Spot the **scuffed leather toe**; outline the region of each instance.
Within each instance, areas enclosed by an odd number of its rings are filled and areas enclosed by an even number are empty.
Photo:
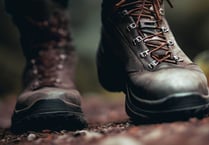
[[[135,95],[139,96],[144,99],[151,100],[157,100],[173,94],[186,93],[198,93],[204,95],[208,95],[207,80],[204,74],[200,71],[191,69],[181,68],[168,68],[166,69],[161,69],[157,71],[152,72],[140,73],[133,73],[128,76],[130,76],[130,80],[128,81],[128,85],[131,89]]]

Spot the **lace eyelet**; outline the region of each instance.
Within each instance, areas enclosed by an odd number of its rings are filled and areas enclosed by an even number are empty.
[[[172,40],[168,40],[167,44],[169,45],[167,46],[174,46],[174,42]]]
[[[181,58],[177,56],[173,56],[174,60],[177,62],[182,62],[185,61]]]
[[[64,54],[60,54],[60,59],[62,60],[64,60],[68,57]]]
[[[160,7],[159,12],[163,17],[165,14],[165,12],[163,8],[161,8]]]
[[[128,11],[126,10],[124,10],[120,13],[124,16],[127,16],[128,15]]]
[[[148,63],[148,67],[151,69],[153,69],[160,63],[158,61],[154,60],[149,64]]]
[[[33,74],[36,75],[38,74],[38,70],[37,69],[33,69]]]
[[[169,32],[169,29],[168,28],[163,26],[164,27],[161,27],[162,32],[165,33]]]
[[[136,23],[131,23],[131,24],[127,26],[127,30],[130,31],[137,28],[137,27]]]
[[[140,57],[143,58],[144,58],[149,55],[149,50],[148,49],[140,53]]]
[[[61,64],[60,64],[56,67],[60,70],[61,70],[65,67]]]
[[[56,80],[55,78],[55,82],[60,84],[61,82],[61,81],[58,77]]]
[[[36,61],[35,59],[32,59],[31,62],[33,65],[37,62]]]
[[[40,85],[40,82],[39,81],[35,81],[32,85],[31,89],[33,90],[37,89]]]
[[[149,9],[152,11],[154,11],[154,9],[152,5]]]
[[[134,40],[133,38],[133,45],[135,45],[136,47],[137,43],[139,43],[144,40],[142,38],[141,36],[137,36]]]

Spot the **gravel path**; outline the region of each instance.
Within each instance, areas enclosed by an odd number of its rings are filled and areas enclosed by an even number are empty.
[[[75,132],[65,131],[56,132],[48,130],[44,130],[41,132],[28,132],[24,134],[19,135],[15,135],[10,132],[9,129],[2,129],[10,125],[10,118],[13,108],[15,102],[14,99],[7,99],[0,103],[0,145],[209,145],[209,118],[205,118],[200,120],[193,118],[186,122],[179,122],[158,124],[146,125],[140,125],[136,126],[131,123],[125,113],[124,108],[124,99],[119,100],[109,101],[104,99],[100,97],[93,97],[84,99],[84,110],[89,126],[87,129]]]

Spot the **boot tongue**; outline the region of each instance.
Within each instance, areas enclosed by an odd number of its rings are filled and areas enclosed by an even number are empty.
[[[163,41],[164,42],[166,41],[158,36],[155,36],[149,39],[145,39],[145,41],[144,42],[148,44],[152,44],[153,46],[154,47],[150,46],[149,47],[150,51],[151,51],[157,47],[161,46]],[[167,48],[165,48],[169,46],[166,45],[162,47],[162,48],[152,52],[152,54],[159,57],[163,57],[167,52]]]

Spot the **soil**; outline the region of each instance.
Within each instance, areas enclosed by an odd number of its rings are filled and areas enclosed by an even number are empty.
[[[184,122],[179,121],[179,122],[168,123],[140,125],[133,125],[126,114],[124,108],[124,99],[110,100],[105,99],[101,97],[88,97],[84,99],[83,108],[87,120],[89,124],[89,127],[83,130],[79,131],[69,131],[63,130],[59,132],[48,130],[44,130],[41,132],[32,132],[32,131],[17,135],[11,133],[9,129],[10,123],[10,117],[12,113],[15,102],[14,97],[11,97],[0,101],[0,145],[159,145],[209,145],[209,118],[200,119],[193,118],[188,121]]]

